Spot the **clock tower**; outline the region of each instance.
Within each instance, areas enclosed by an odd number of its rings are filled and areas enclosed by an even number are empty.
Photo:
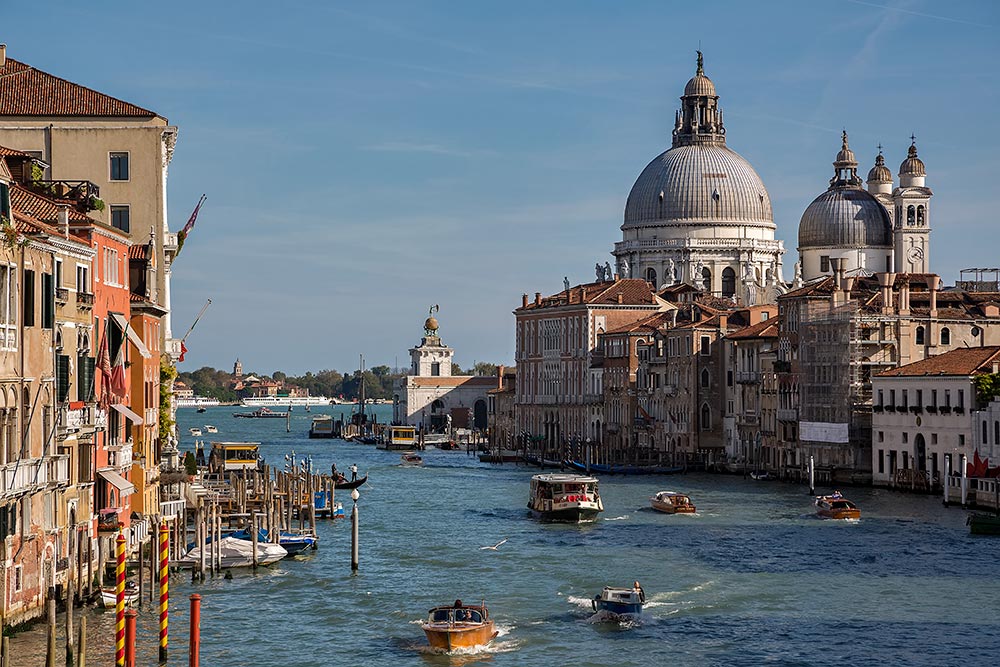
[[[926,273],[930,272],[929,263],[929,201],[933,193],[925,184],[926,172],[924,163],[918,158],[915,137],[911,137],[911,145],[908,150],[908,157],[901,163],[899,171],[899,186],[892,192],[893,210],[894,271],[898,273]]]

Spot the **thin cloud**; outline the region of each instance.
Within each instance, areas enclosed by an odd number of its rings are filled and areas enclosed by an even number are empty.
[[[854,4],[903,13],[915,16],[937,20],[961,24],[984,28],[991,28],[992,26],[988,24],[943,16],[924,13],[906,9],[898,6],[889,6],[868,2],[861,0],[846,0]]]
[[[493,154],[492,151],[469,150],[451,147],[435,143],[389,142],[384,142],[360,147],[362,150],[378,152],[420,153],[459,157],[479,157]]]

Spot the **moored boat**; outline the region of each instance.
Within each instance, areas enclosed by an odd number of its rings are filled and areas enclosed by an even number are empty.
[[[117,603],[117,591],[115,586],[109,587],[102,587],[100,591],[102,606],[105,608],[115,608]],[[132,606],[138,601],[139,595],[138,585],[132,581],[127,581],[125,585],[124,594],[125,606]]]
[[[287,551],[287,555],[292,556],[308,549],[316,549],[318,545],[318,538],[315,534],[289,531],[279,531],[277,543]],[[232,533],[231,537],[247,541],[252,541],[252,535],[248,528]],[[271,542],[267,529],[261,528],[258,532],[258,544]]]
[[[243,567],[253,566],[253,543],[230,536],[219,539],[218,546],[221,556],[221,564],[222,568]],[[285,557],[289,553],[279,544],[257,542],[257,565],[268,565]],[[202,548],[208,549],[206,559],[211,557],[213,545],[211,543],[190,549],[180,561],[182,564],[193,565],[200,562]]]
[[[650,504],[653,509],[668,514],[691,513],[695,513],[696,508],[687,495],[671,491],[660,491],[650,498]]]
[[[823,518],[842,520],[848,519],[853,520],[860,519],[860,509],[852,502],[843,497],[838,491],[833,494],[826,496],[818,496],[814,499],[818,515]]]
[[[218,429],[216,426],[212,425],[205,425],[204,428],[205,432],[209,433],[210,434],[216,434],[218,433]]]
[[[332,416],[328,415],[317,415],[312,418],[312,420],[308,437],[312,439],[326,439],[334,437],[334,421]]]
[[[640,465],[622,465],[600,464],[590,463],[589,468],[589,473],[587,464],[576,460],[568,460],[564,462],[565,467],[585,473],[611,475],[653,475],[674,474],[683,472],[684,468],[680,466]]]
[[[447,651],[486,645],[498,634],[485,604],[468,606],[462,604],[461,600],[456,600],[454,605],[438,606],[429,611],[427,620],[422,626],[430,646]]]
[[[571,474],[541,474],[532,476],[531,482],[528,508],[536,518],[548,521],[571,522],[583,522],[595,520],[599,512],[603,511],[603,505],[598,490],[598,480],[593,477]]]
[[[645,603],[645,593],[637,580],[631,588],[622,588],[605,586],[600,594],[593,599],[592,604],[594,610],[611,618],[635,617],[641,614],[642,608]]]
[[[480,462],[489,463],[510,463],[524,461],[520,453],[514,450],[504,449],[488,452],[480,453],[478,457]]]

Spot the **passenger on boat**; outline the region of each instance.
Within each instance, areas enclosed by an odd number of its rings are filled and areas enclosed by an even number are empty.
[[[844,498],[839,490],[835,490],[831,496],[831,498],[835,499],[839,499]]]
[[[639,582],[636,580],[633,587],[634,591],[638,592],[640,601],[641,603],[645,603],[645,596],[644,591]]]

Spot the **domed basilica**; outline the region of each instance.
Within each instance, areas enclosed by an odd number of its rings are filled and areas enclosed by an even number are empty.
[[[688,81],[675,119],[672,146],[647,165],[634,184],[625,206],[622,242],[615,243],[614,253],[621,276],[643,278],[660,288],[684,282],[716,295],[732,298],[744,305],[771,302],[783,288],[781,282],[782,242],[774,238],[775,227],[769,196],[761,179],[746,160],[726,145],[726,131],[714,84],[704,73],[702,55],[699,51],[696,75]]]
[[[613,246],[619,274],[625,278],[642,278],[660,289],[684,282],[715,295],[730,298],[742,305],[771,303],[787,289],[782,277],[783,242],[774,238],[775,226],[768,191],[750,163],[726,145],[726,130],[714,83],[705,75],[702,54],[698,52],[696,75],[688,81],[675,116],[672,146],[648,164],[633,185],[625,206],[622,240]],[[795,267],[794,285],[832,273],[830,259],[841,259],[845,273],[901,272],[920,273],[929,272],[929,200],[933,193],[925,185],[926,172],[913,141],[899,171],[899,187],[894,188],[892,175],[880,150],[867,179],[867,190],[857,173],[858,164],[844,131],[829,187],[806,208],[799,225],[799,260]]]

